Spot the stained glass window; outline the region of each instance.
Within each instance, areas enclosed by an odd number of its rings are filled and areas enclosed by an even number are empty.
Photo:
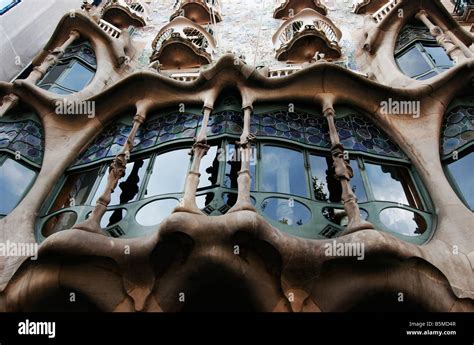
[[[450,111],[446,117],[442,129],[442,141],[441,152],[444,157],[451,155],[454,151],[462,149],[467,144],[474,141],[474,106],[459,106]]]
[[[441,154],[447,169],[446,172],[450,178],[453,187],[460,197],[471,210],[474,210],[474,186],[472,177],[472,169],[474,162],[474,105],[473,107],[474,99],[470,99],[462,105],[457,106],[447,113],[442,127]]]
[[[31,120],[25,120],[27,121],[9,122],[0,122],[0,151],[7,151],[36,165],[41,165],[43,159],[44,143],[42,128],[40,124]]]
[[[310,145],[321,148],[331,149],[327,120],[322,116],[317,116],[302,112],[288,113],[285,109],[258,114],[252,114],[250,132],[260,138],[275,137]],[[406,159],[404,153],[373,123],[368,119],[356,114],[352,114],[340,118],[336,118],[335,122],[342,143],[346,150],[379,155],[401,159]],[[202,114],[182,113],[174,113],[156,117],[143,124],[138,131],[135,141],[134,154],[161,144],[181,139],[193,139],[197,136],[202,120]],[[131,130],[131,125],[117,123],[108,126],[88,149],[77,160],[74,166],[78,166],[106,158],[110,158],[119,153]],[[238,137],[242,134],[243,120],[243,114],[239,111],[226,110],[214,113],[210,117],[207,129],[208,138],[225,134]]]
[[[329,135],[329,130],[326,119],[322,116],[316,117],[312,115],[300,112],[290,113],[283,111],[278,111],[266,114],[254,115],[253,122],[251,128],[252,133],[260,137],[276,137],[283,138],[327,149],[331,147]],[[405,154],[395,145],[390,140],[376,125],[369,120],[359,115],[354,114],[335,119],[335,123],[341,142],[346,150],[362,152],[396,158],[402,159],[406,159]]]

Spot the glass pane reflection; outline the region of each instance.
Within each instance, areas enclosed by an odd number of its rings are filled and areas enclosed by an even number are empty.
[[[427,225],[423,217],[418,214],[408,210],[396,208],[389,208],[381,211],[380,214],[380,219],[384,225],[392,231],[393,231],[406,236],[418,236],[424,233],[427,229]]]
[[[400,68],[405,74],[411,77],[414,77],[429,71],[433,68],[427,63],[427,62],[421,53],[416,47],[412,47],[406,52],[402,55],[397,58],[397,61]]]
[[[139,159],[132,162],[128,163],[126,167],[125,176],[121,178],[117,186],[111,196],[111,201],[109,205],[117,205],[135,201],[137,199],[140,187],[143,181],[144,176],[150,159]],[[108,173],[105,173],[96,192],[92,201],[92,205],[95,205],[98,199],[104,193],[107,183]]]
[[[62,74],[56,82],[57,84],[66,88],[77,92],[83,89],[91,81],[94,76],[94,72],[84,66],[80,62],[75,61],[69,66],[66,72]]]
[[[200,166],[200,174],[201,174],[198,188],[202,188],[210,186],[215,185],[217,182],[219,167],[219,153],[218,146],[211,146],[209,149],[207,154],[202,158]]]
[[[442,67],[451,67],[453,66],[453,62],[447,54],[445,49],[441,47],[437,46],[432,47],[426,46],[424,47],[427,52],[435,65],[435,66]]]
[[[35,172],[23,165],[13,159],[7,158],[0,167],[0,194],[1,198],[0,205],[0,214],[5,215],[9,214],[17,205],[21,200],[36,176]]]
[[[297,201],[292,199],[276,198],[268,198],[262,202],[261,209],[269,218],[279,222],[286,225],[295,226],[300,226],[307,223],[311,220],[311,211],[303,204]]]
[[[229,144],[225,153],[226,166],[225,170],[224,183],[224,187],[236,189],[238,188],[237,180],[238,176],[238,172],[240,171],[242,158],[239,156],[241,155],[236,145],[232,144]],[[251,188],[252,191],[255,190],[255,181],[256,153],[256,147],[252,146],[251,156],[249,157],[250,161]]]
[[[178,200],[174,199],[164,199],[162,200],[157,200],[147,204],[138,211],[136,215],[136,219],[137,223],[143,226],[151,226],[156,225],[162,222],[166,217],[170,215],[173,210],[178,204]]]
[[[126,209],[125,209],[119,208],[121,209],[112,210],[105,212],[100,222],[101,227],[104,228],[111,226],[119,222],[125,217],[127,213]]]
[[[472,173],[474,166],[474,152],[472,152],[467,155],[448,165],[448,168],[451,174],[459,188],[459,191],[467,202],[470,209],[474,211],[474,179]]]
[[[84,205],[91,192],[99,173],[99,168],[78,173],[73,173],[68,176],[51,209],[50,212],[54,212],[60,209],[77,205]]]
[[[64,230],[71,229],[75,223],[77,219],[77,214],[72,211],[67,211],[56,215],[50,218],[44,225],[42,229],[42,236],[47,237],[57,232]]]
[[[202,195],[196,196],[196,203],[198,207],[198,208],[203,209],[207,206],[213,201],[214,197],[214,193],[207,193]]]
[[[409,173],[406,168],[387,165],[383,165],[371,163],[365,163],[365,167],[375,200],[382,201],[389,201],[407,205],[416,208],[423,209],[421,202]]]
[[[156,157],[153,167],[153,171],[149,179],[147,189],[145,193],[145,197],[170,193],[179,193],[183,191],[186,177],[189,167],[190,158],[188,149],[182,149],[178,150],[167,152]]]
[[[330,156],[326,157],[315,155],[310,155],[310,161],[312,177],[312,181],[311,181],[315,197],[318,201],[333,202],[341,202],[342,187],[340,182],[334,178],[333,160]],[[367,198],[363,182],[357,160],[350,160],[350,164],[353,170],[354,175],[350,182],[353,190],[359,202],[363,202],[367,201]]]
[[[262,191],[290,194],[307,197],[308,193],[306,171],[304,163],[304,158],[302,152],[280,147],[265,145],[262,148],[260,183]]]

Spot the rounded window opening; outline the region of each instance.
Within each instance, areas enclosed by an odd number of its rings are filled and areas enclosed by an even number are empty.
[[[446,176],[455,191],[464,204],[472,211],[474,211],[474,180],[472,177],[472,169],[474,166],[474,96],[470,96],[456,99],[449,107],[444,119],[441,134],[441,141],[440,152]]]
[[[454,63],[444,48],[439,45],[436,39],[430,32],[429,28],[422,22],[415,19],[411,19],[400,32],[395,49],[395,58],[398,66],[403,73],[409,77],[420,80],[425,80],[433,77],[453,67]]]
[[[42,79],[38,82],[38,86],[44,89],[57,94],[65,95],[81,91],[91,82],[95,75],[97,64],[95,53],[90,43],[86,41],[77,42],[67,48],[56,64],[50,67]]]

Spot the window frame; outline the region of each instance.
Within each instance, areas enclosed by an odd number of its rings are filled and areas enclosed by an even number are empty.
[[[412,41],[395,53],[395,59],[397,66],[402,73],[408,77],[413,79],[420,80],[426,80],[422,78],[434,72],[438,75],[446,71],[455,65],[455,63],[452,59],[453,65],[448,68],[441,66],[443,65],[438,66],[432,59],[429,54],[424,47],[438,47],[443,48],[435,42],[427,40],[417,39]],[[417,49],[420,54],[424,60],[431,68],[431,69],[418,75],[410,76],[406,74],[400,64],[399,59],[412,49]],[[447,53],[446,53],[449,59],[451,59]]]
[[[13,208],[8,214],[1,214],[0,212],[0,219],[5,217],[16,209],[16,208],[23,200],[30,191],[34,184],[35,184],[37,177],[38,179],[39,172],[35,166],[27,164],[26,162],[21,159],[15,159],[9,152],[1,151],[0,152],[0,170],[4,164],[8,159],[12,160],[27,169],[34,173],[34,177],[26,187],[19,200]]]
[[[20,3],[21,3],[21,0],[11,0],[9,4],[1,8],[0,9],[0,16],[3,15]]]
[[[450,112],[459,107],[470,107],[474,108],[474,96],[466,96],[468,97],[463,97],[453,100],[446,109],[444,114],[443,119],[441,126],[440,141],[439,152],[440,150],[440,159],[444,174],[449,183],[458,197],[463,203],[467,209],[474,213],[474,209],[471,209],[469,203],[466,199],[461,191],[461,188],[451,172],[449,168],[449,165],[454,162],[453,156],[453,152],[458,151],[458,160],[474,152],[474,140],[466,143],[457,149],[448,154],[447,155],[443,154],[443,143],[444,135],[443,131],[446,118]]]
[[[255,144],[256,152],[254,183],[254,188],[251,192],[251,198],[258,210],[262,201],[270,197],[280,197],[301,202],[312,211],[311,222],[300,227],[280,226],[280,231],[306,238],[321,239],[326,228],[320,229],[318,219],[325,219],[322,223],[326,224],[329,219],[320,213],[323,208],[344,209],[343,203],[327,202],[319,201],[314,196],[311,181],[311,167],[309,159],[309,155],[327,156],[331,154],[331,149],[324,147],[320,147],[282,137],[258,136]],[[365,212],[377,228],[385,232],[387,227],[380,227],[380,221],[373,220],[383,209],[398,207],[421,215],[427,224],[427,232],[415,237],[398,236],[412,243],[425,243],[433,233],[434,227],[434,220],[433,207],[425,188],[415,169],[407,157],[403,158],[392,156],[382,156],[372,152],[367,152],[346,150],[349,154],[349,158],[357,161],[367,197],[367,201],[359,203],[361,211]],[[270,192],[262,192],[260,182],[262,149],[264,145],[276,146],[302,153],[304,162],[304,170],[306,174],[306,185],[309,190],[307,198],[296,195]],[[421,203],[420,209],[394,202],[377,201],[373,197],[364,167],[365,161],[383,165],[392,165],[397,167],[406,168],[409,176]],[[132,154],[132,160],[143,158],[150,158],[149,164],[140,187],[139,193],[136,200],[127,204],[115,205],[107,209],[108,211],[123,208],[127,209],[127,214],[121,222],[126,226],[131,225],[134,218],[134,213],[149,203],[162,199],[180,199],[184,193],[171,193],[152,196],[145,198],[145,190],[152,175],[156,157],[167,152],[182,149],[189,149],[194,142],[193,138],[187,137],[163,142]],[[202,210],[209,215],[217,215],[217,211],[224,213],[233,205],[224,201],[223,194],[238,194],[237,188],[230,188],[224,185],[227,163],[227,155],[225,160],[220,160],[216,185],[199,188],[196,193],[196,197],[210,193],[214,194],[209,213],[207,204]],[[228,145],[233,145],[240,137],[232,133],[224,133],[209,136],[208,144],[226,150]],[[114,157],[107,157],[68,169],[67,172],[76,172],[92,169],[98,165],[102,166],[101,174],[105,174]],[[347,107],[343,106],[337,112],[337,117],[345,117],[351,113],[366,116],[363,111],[351,109],[347,112]],[[95,194],[101,178],[97,177],[91,196]],[[50,198],[51,205],[65,182],[58,187],[55,197]],[[322,116],[299,107],[297,111],[301,110],[315,116]],[[44,219],[53,215],[42,213]],[[158,116],[166,116],[169,112],[163,112]],[[187,113],[198,114],[198,111],[188,111]],[[193,162],[189,159],[188,171]],[[396,232],[388,231],[396,236]],[[90,204],[91,195],[87,200]],[[115,228],[117,223],[110,227]],[[104,228],[105,232],[110,229]],[[273,222],[265,216],[268,221]],[[317,229],[313,228],[317,224]]]
[[[47,71],[41,79],[37,82],[37,86],[48,91],[52,92],[51,89],[55,87],[66,92],[65,95],[73,94],[80,92],[86,88],[94,80],[97,70],[97,64],[95,67],[82,58],[80,54],[73,54],[63,59],[59,59],[57,63],[49,67]],[[88,71],[92,74],[89,80],[85,86],[80,90],[76,90],[70,89],[61,85],[58,81],[62,80],[69,74],[75,64],[78,64]],[[65,69],[59,74],[55,80],[44,84],[44,81],[55,68],[60,65],[67,65]],[[95,53],[91,45],[87,42],[82,42],[77,44],[70,47],[71,48],[85,46]]]

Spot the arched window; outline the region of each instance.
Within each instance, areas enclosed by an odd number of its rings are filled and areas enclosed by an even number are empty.
[[[441,155],[447,177],[460,198],[465,203],[467,207],[474,211],[474,180],[472,177],[472,170],[474,166],[474,97],[456,100],[449,108],[443,124],[442,131]]]
[[[41,125],[33,119],[34,115],[22,115],[23,120],[14,120],[7,118],[0,119],[0,196],[0,218],[9,214],[19,203],[30,189],[35,180],[43,159],[43,147],[44,143]]]
[[[435,38],[431,34],[428,28],[421,22],[416,20],[412,20],[403,28],[398,38],[395,50],[395,57],[400,70],[406,75],[412,78],[422,80],[428,79],[437,75],[452,67],[453,62],[444,49],[439,46]]]
[[[42,79],[37,84],[42,88],[58,94],[68,94],[80,91],[90,83],[94,77],[97,66],[95,54],[91,46],[88,42],[81,42],[67,48],[65,52],[58,62],[50,68]]]
[[[334,177],[330,147],[329,130],[324,116],[300,109],[290,113],[286,109],[257,107],[252,117],[251,132],[258,137],[251,150],[250,165],[252,179],[251,196],[257,211],[279,229],[297,236],[320,239],[333,237],[342,232],[348,221],[341,199],[341,184]],[[199,130],[202,116],[199,108],[186,113],[163,113],[148,120],[138,132],[130,162],[114,193],[106,215],[102,220],[102,227],[113,236],[135,237],[156,230],[156,226],[176,207],[183,194],[185,178],[190,165],[189,151]],[[385,134],[365,117],[350,109],[340,108],[335,122],[342,142],[348,153],[354,174],[351,184],[360,204],[362,217],[372,222],[378,228],[415,243],[423,243],[429,236],[432,220],[428,201],[423,198],[423,187],[405,154],[387,138]],[[105,187],[107,170],[111,160],[121,149],[131,128],[131,117],[127,123],[117,122],[109,126],[75,162],[59,187],[41,222],[43,236],[67,228],[86,219]],[[201,176],[197,194],[197,203],[204,213],[213,216],[225,214],[237,201],[237,180],[241,165],[240,152],[236,146],[242,132],[242,111],[231,101],[225,98],[212,114],[207,128],[209,152],[202,160],[200,170]]]

